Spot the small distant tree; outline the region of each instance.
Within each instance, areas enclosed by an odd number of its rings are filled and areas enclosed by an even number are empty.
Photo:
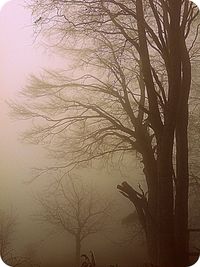
[[[0,254],[4,262],[8,264],[13,267],[22,266],[39,267],[39,265],[32,261],[30,258],[22,256],[16,255],[16,251],[14,250],[12,242],[13,242],[13,237],[15,232],[16,222],[16,216],[11,212],[12,213],[7,213],[1,210],[0,213]]]
[[[97,233],[105,229],[106,219],[110,208],[110,204],[100,200],[100,199],[97,193],[92,187],[87,184],[83,183],[80,179],[74,179],[70,178],[63,181],[59,181],[56,185],[56,190],[50,192],[49,191],[41,197],[38,198],[40,204],[42,208],[42,210],[38,217],[42,221],[47,222],[58,227],[62,229],[73,236],[75,241],[76,247],[76,253],[75,251],[76,259],[76,266],[79,267],[80,265],[81,247],[82,241],[86,239],[89,236]]]
[[[12,239],[12,235],[13,235],[16,222],[15,217],[11,214],[9,214],[9,215],[2,211],[0,211],[0,253],[2,258],[7,261],[8,259],[12,258],[13,251],[11,245]]]

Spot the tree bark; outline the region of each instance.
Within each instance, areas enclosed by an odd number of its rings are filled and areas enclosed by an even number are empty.
[[[157,165],[152,148],[151,141],[146,131],[142,127],[138,130],[136,126],[137,140],[139,144],[139,148],[143,158],[144,168],[144,172],[146,179],[148,187],[148,212],[146,209],[146,235],[148,251],[149,257],[152,264],[157,265],[158,249],[157,221],[158,209],[158,204],[157,200],[158,194],[158,184]],[[136,0],[136,12],[138,33],[140,52],[141,65],[148,98],[149,110],[149,120],[152,127],[155,133],[155,137],[159,139],[162,129],[162,123],[159,110],[155,88],[152,73],[147,41],[145,26],[144,11],[143,4],[143,0]]]
[[[177,261],[176,266],[179,267],[186,267],[189,263],[189,247],[188,224],[188,201],[189,179],[188,154],[188,101],[191,83],[191,65],[188,51],[185,43],[184,36],[181,40],[182,62],[182,70],[183,74],[182,81],[181,94],[179,102],[179,107],[177,116],[176,135],[176,176],[177,180],[176,185],[175,217],[175,225],[176,247],[176,257]]]
[[[157,143],[157,158],[155,158],[151,143],[148,139],[149,136],[145,135],[143,129],[135,127],[137,136],[138,151],[142,154],[144,166],[144,172],[148,187],[148,204],[146,210],[142,210],[138,207],[138,199],[134,196],[131,200],[135,206],[139,216],[144,215],[145,223],[141,221],[145,231],[146,235],[150,261],[153,265],[161,267],[184,267],[186,262],[186,257],[188,249],[188,236],[187,238],[188,218],[188,144],[187,135],[188,113],[188,100],[191,78],[191,69],[189,56],[181,30],[180,20],[182,0],[168,1],[170,21],[168,30],[168,49],[169,53],[167,62],[165,62],[168,75],[168,97],[164,113],[164,123],[162,123],[157,103],[157,98],[151,70],[151,65],[146,37],[143,4],[143,0],[136,0],[136,6],[138,35],[143,75],[148,97],[149,109],[149,121],[151,126],[154,131]],[[176,152],[177,170],[176,194],[174,197],[174,187],[173,154],[175,129],[176,131]],[[179,256],[184,253],[185,257]],[[133,195],[135,194],[135,190],[133,190]]]
[[[138,192],[133,189],[127,182],[123,182],[122,184],[117,186],[121,193],[133,203],[136,209],[139,219],[140,222],[144,230],[146,237],[147,246],[149,259],[150,263],[154,266],[158,265],[157,264],[157,239],[158,241],[157,229],[156,224],[154,219],[156,219],[151,215],[155,214],[149,208],[149,199],[148,202],[143,192],[141,193]]]
[[[159,207],[158,222],[159,241],[158,248],[158,267],[169,267],[176,266],[175,254],[176,250],[175,243],[174,214],[174,193],[173,170],[173,157],[174,135],[177,119],[178,105],[180,97],[181,87],[181,65],[180,24],[181,4],[181,0],[176,1],[169,1],[170,24],[169,29],[169,65],[167,66],[169,87],[168,100],[165,112],[164,125],[163,133],[160,141],[158,144],[158,177],[159,181],[158,192],[158,203]]]
[[[159,177],[158,200],[158,229],[157,227],[158,233],[158,256],[157,265],[160,267],[170,267],[174,266],[174,258],[175,253],[174,242],[174,223],[173,208],[174,200],[173,189],[172,166],[171,159],[172,153],[171,149],[170,142],[172,142],[172,136],[168,135],[161,147],[161,151],[158,156],[158,169]],[[167,149],[167,143],[169,147]]]
[[[79,233],[76,237],[76,259],[75,257],[76,263],[76,267],[80,267],[80,263],[81,249],[81,243],[80,236]]]
[[[188,117],[187,112],[187,107],[180,119],[177,123],[176,132],[176,145],[177,155],[176,153],[177,174],[175,208],[175,226],[176,248],[176,260],[177,258],[176,267],[184,267],[188,265],[189,241],[188,238],[188,190],[189,184],[188,161],[188,153],[187,130],[187,122],[186,118]]]
[[[147,224],[146,239],[148,252],[148,256],[150,264],[152,264],[152,266],[157,266],[158,252],[158,235],[157,226],[156,228],[157,223],[154,220],[151,215],[153,213],[149,213],[147,216],[146,221],[147,221],[146,226]]]

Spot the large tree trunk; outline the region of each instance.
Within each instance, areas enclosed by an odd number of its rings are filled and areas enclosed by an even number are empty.
[[[157,227],[158,235],[158,267],[170,267],[174,266],[175,253],[174,242],[174,224],[173,207],[174,203],[173,188],[172,165],[171,160],[172,153],[171,148],[171,144],[173,139],[169,132],[169,138],[166,138],[164,143],[162,145],[161,150],[158,156],[158,170],[159,176],[158,199],[158,229]],[[167,139],[171,141],[167,142]],[[166,146],[168,145],[168,149]]]
[[[160,144],[158,143],[159,148],[158,153],[158,174],[159,178],[158,199],[159,208],[158,223],[159,238],[158,253],[158,267],[176,267],[176,248],[175,239],[174,216],[174,194],[173,169],[173,163],[172,165],[173,157],[174,133],[177,121],[178,106],[177,103],[180,99],[181,85],[181,35],[180,28],[181,0],[177,0],[175,1],[169,1],[170,22],[169,31],[169,65],[167,66],[169,82],[168,103],[165,112],[165,117],[163,133]]]
[[[152,264],[157,265],[158,251],[157,219],[158,211],[158,204],[157,200],[158,194],[158,179],[156,162],[149,137],[142,128],[138,129],[136,128],[137,136],[137,140],[139,144],[139,148],[143,158],[144,168],[144,173],[146,178],[148,189],[148,207],[145,211],[145,228],[147,243],[149,258]],[[146,35],[144,15],[143,4],[143,0],[137,0],[136,3],[136,8],[137,22],[139,43],[140,55],[142,71],[148,97],[149,109],[149,119],[157,139],[162,131],[162,123],[160,115],[154,83],[152,74],[148,48]]]
[[[168,105],[166,109],[164,125],[163,127],[159,111],[155,87],[152,74],[146,35],[142,0],[138,0],[136,3],[138,34],[140,50],[140,54],[142,65],[142,69],[148,97],[149,109],[149,120],[154,131],[157,142],[157,160],[156,164],[157,169],[155,174],[148,177],[153,166],[148,167],[150,158],[146,155],[150,150],[146,151],[142,150],[143,158],[147,158],[144,162],[145,169],[146,169],[150,172],[146,175],[148,187],[148,212],[147,227],[146,231],[147,235],[147,244],[149,241],[150,260],[151,258],[152,263],[161,267],[172,267],[174,264],[175,247],[174,246],[174,218],[173,210],[174,206],[173,185],[172,162],[174,139],[174,134],[176,119],[175,113],[177,108],[176,105],[177,96],[179,95],[181,79],[180,49],[176,43],[178,39],[177,30],[179,26],[181,1],[178,0],[176,4],[171,5],[176,8],[176,13],[172,10],[171,14],[170,41],[170,60],[169,94]]]
[[[134,205],[138,214],[139,220],[144,230],[146,237],[147,247],[148,251],[149,261],[153,266],[157,266],[157,262],[158,250],[157,246],[158,242],[157,224],[155,220],[156,218],[157,210],[155,209],[156,205],[154,205],[156,198],[154,198],[154,201],[149,201],[149,197],[147,201],[144,193],[135,191],[127,182],[123,182],[122,184],[117,186],[121,193],[131,201]],[[149,208],[151,207],[152,209]]]
[[[188,101],[191,83],[191,65],[189,55],[186,46],[184,38],[181,39],[182,63],[182,70],[183,74],[182,81],[181,94],[179,102],[177,121],[176,128],[176,176],[177,180],[176,185],[175,217],[175,225],[176,247],[176,257],[177,261],[176,266],[179,267],[184,267],[188,265],[189,251],[188,221],[188,201],[189,179],[188,154]]]
[[[76,259],[75,257],[76,261],[76,267],[80,267],[80,263],[81,249],[81,244],[80,235],[77,235],[76,238]]]
[[[147,224],[146,239],[148,252],[148,256],[150,264],[154,265],[152,266],[157,266],[158,252],[158,233],[156,225],[157,225],[154,220],[151,216],[147,216]]]
[[[179,267],[184,267],[188,265],[189,240],[188,239],[188,189],[189,185],[188,162],[188,153],[187,130],[187,110],[181,116],[180,120],[177,122],[176,135],[176,142],[177,152],[176,156],[177,160],[177,177],[176,188],[175,211],[175,225],[176,247],[176,257],[177,261],[176,266]]]
[[[138,151],[142,154],[144,166],[144,172],[148,188],[148,204],[144,206],[143,197],[124,183],[119,188],[134,204],[138,213],[141,223],[145,230],[150,261],[154,266],[165,267],[182,267],[186,266],[186,257],[188,250],[188,239],[187,234],[188,222],[188,144],[187,135],[188,113],[188,97],[190,88],[191,76],[191,70],[190,63],[185,42],[182,38],[180,22],[182,0],[168,1],[170,20],[170,24],[168,30],[168,48],[169,54],[165,63],[168,75],[168,80],[169,86],[167,102],[164,113],[164,126],[162,123],[158,107],[151,67],[146,37],[143,7],[143,0],[136,0],[136,6],[137,20],[139,44],[143,75],[148,97],[149,109],[149,120],[151,127],[154,131],[157,143],[157,159],[154,158],[154,153],[152,150],[151,143],[141,129],[136,128]],[[173,159],[174,137],[175,129],[176,129],[177,159],[177,168],[176,197],[174,202],[174,184]],[[184,254],[184,258],[179,256]]]
[[[147,243],[149,259],[152,264],[156,266],[157,265],[158,251],[158,200],[157,202],[158,194],[158,182],[157,167],[157,163],[155,159],[151,144],[151,139],[146,133],[144,135],[145,129],[141,129],[138,133],[139,146],[142,154],[144,167],[143,171],[144,173],[148,188],[148,199],[145,199],[147,203],[145,209],[144,207],[145,227],[146,239]],[[138,204],[132,201],[135,206]]]

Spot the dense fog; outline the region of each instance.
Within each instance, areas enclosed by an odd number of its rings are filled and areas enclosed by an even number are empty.
[[[65,40],[60,34],[47,35],[51,28],[60,26],[62,16],[57,5],[58,19],[48,24],[48,16],[56,17],[56,10],[51,10],[41,15],[43,4],[35,12],[24,0],[12,0],[3,7],[0,13],[0,56],[1,60],[0,73],[0,103],[1,107],[0,120],[1,125],[0,138],[0,185],[1,189],[0,200],[0,230],[1,252],[5,261],[12,266],[60,266],[77,267],[88,261],[92,264],[93,255],[97,265],[81,265],[88,267],[136,267],[149,262],[147,245],[141,217],[134,205],[123,192],[123,187],[116,187],[126,181],[135,189],[136,195],[141,200],[147,200],[149,183],[143,178],[146,173],[145,160],[141,158],[141,150],[137,148],[137,144],[130,138],[131,147],[117,143],[117,138],[122,136],[121,132],[125,129],[124,140],[129,138],[129,133],[135,134],[126,114],[119,114],[118,103],[111,99],[118,90],[117,80],[112,82],[112,74],[118,75],[117,71],[110,74],[117,63],[121,64],[128,84],[133,85],[131,70],[137,69],[136,63],[132,63],[130,56],[133,52],[126,41],[122,53],[127,49],[125,56],[118,55],[118,44],[112,49],[121,59],[109,64],[112,56],[109,40],[105,39],[97,52],[99,57],[106,58],[110,72],[106,72],[93,58],[88,55],[93,48],[93,37],[81,36],[81,42],[74,34]],[[193,82],[192,87],[191,117],[189,139],[191,176],[189,224],[191,228],[200,229],[199,206],[199,168],[198,164],[199,154],[199,96],[198,59],[196,65],[192,65]],[[109,143],[113,135],[112,128],[102,136],[99,129],[107,126],[103,119],[98,122],[100,126],[96,127],[97,116],[87,112],[91,101],[101,101],[98,115],[105,111],[104,106],[112,111],[108,117],[109,123],[116,116],[114,123],[119,123],[120,131],[114,137],[112,147]],[[85,85],[73,95],[79,81],[77,77],[82,76],[84,81],[92,82],[93,75],[99,77],[88,90],[88,99],[78,106],[76,97],[80,92],[80,100],[85,98]],[[138,99],[138,88],[133,96],[133,101],[144,104],[142,115],[137,110],[137,105],[131,102],[133,114],[143,117],[145,128],[149,118],[145,100]],[[83,152],[80,152],[78,142],[82,142],[81,138],[88,130],[90,138],[95,133],[90,130],[97,127],[100,132],[94,138],[99,138],[97,146],[87,142],[87,137],[82,144]],[[195,259],[200,246],[199,232],[194,230],[191,234],[191,248]],[[154,83],[159,82],[160,75],[165,88],[166,78],[159,59],[154,64],[158,75],[154,74]],[[104,98],[103,91],[99,95],[94,93],[99,90],[98,82],[108,89],[113,86],[115,89],[111,98]],[[56,86],[61,87],[63,82],[66,87],[70,104],[64,104],[64,95],[55,93]],[[59,115],[65,115],[66,110],[69,132],[65,131],[60,122],[59,127],[55,126]],[[87,129],[86,121],[79,118],[75,124],[73,120],[82,107],[81,116],[95,117]],[[147,125],[155,155],[157,149],[152,128]],[[44,102],[39,98],[49,90],[53,91]],[[48,126],[56,131],[42,129],[42,120],[46,120]],[[99,156],[109,149],[115,151],[119,154]],[[68,70],[74,81],[70,82],[63,77]],[[59,111],[51,110],[52,103],[64,109]],[[67,152],[74,137],[74,151]],[[73,165],[70,161],[74,156],[78,163]],[[82,51],[76,59],[76,49]],[[56,133],[61,133],[58,139],[54,140]],[[91,77],[84,76],[89,69]],[[133,79],[139,79],[137,74],[133,73]],[[139,59],[135,56],[135,60],[140,67]],[[87,63],[80,62],[86,56]],[[160,102],[165,98],[161,93]],[[172,157],[172,165],[177,165]],[[107,76],[111,83],[106,84]],[[33,131],[25,132],[35,126]],[[73,17],[78,21],[77,13]],[[24,105],[15,107],[15,103]],[[29,0],[29,4],[37,2]],[[119,37],[119,44],[123,41]],[[45,82],[46,76],[50,80]],[[53,99],[54,92],[57,98]],[[42,21],[42,26],[37,26]],[[58,75],[53,73],[58,70]],[[74,123],[74,128],[69,127]],[[123,68],[126,62],[127,68]],[[32,102],[31,96],[35,96]],[[32,113],[29,114],[29,106]],[[108,116],[106,112],[102,116]],[[132,149],[135,144],[136,150]],[[43,29],[45,34],[41,34]]]

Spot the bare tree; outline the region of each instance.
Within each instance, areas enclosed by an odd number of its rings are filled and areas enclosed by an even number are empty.
[[[13,109],[24,119],[34,119],[38,123],[26,136],[29,141],[51,144],[50,148],[54,157],[58,160],[57,165],[46,168],[54,171],[72,168],[95,159],[118,154],[122,159],[124,154],[135,150],[139,153],[144,166],[144,176],[147,182],[148,194],[144,193],[142,189],[137,191],[125,182],[118,186],[119,191],[134,204],[146,234],[150,260],[152,264],[162,267],[181,266],[186,266],[188,262],[188,191],[189,185],[187,128],[188,124],[188,101],[191,84],[191,59],[198,51],[193,49],[197,39],[199,26],[196,22],[198,10],[193,4],[187,1],[150,0],[124,1],[107,0],[83,1],[33,1],[30,4],[36,26],[55,39],[60,43],[68,37],[68,41],[76,44],[76,51],[81,49],[82,53],[85,57],[82,64],[86,70],[85,74],[71,78],[50,72],[40,78],[33,77],[23,94],[30,102],[20,105],[13,105]],[[191,31],[192,26],[196,28]]]
[[[1,211],[0,212],[0,254],[5,263],[9,264],[9,266],[17,267],[18,266],[22,266],[39,267],[39,265],[37,264],[31,259],[27,257],[17,255],[17,254],[13,247],[14,235],[16,231],[16,217],[12,212],[8,214],[8,213]]]
[[[71,178],[60,181],[56,185],[56,189],[38,198],[40,204],[42,208],[41,213],[37,216],[40,220],[51,224],[56,226],[65,231],[74,237],[75,242],[76,246],[76,266],[79,267],[80,265],[81,247],[82,241],[88,238],[88,236],[93,235],[101,231],[105,228],[109,213],[110,209],[110,204],[104,200],[100,199],[96,191],[90,186],[77,178]]]
[[[12,241],[15,225],[16,227],[16,220],[13,214],[9,214],[9,215],[2,211],[1,210],[0,217],[0,247],[1,255],[3,258],[6,261],[11,258],[13,253],[12,245]]]

